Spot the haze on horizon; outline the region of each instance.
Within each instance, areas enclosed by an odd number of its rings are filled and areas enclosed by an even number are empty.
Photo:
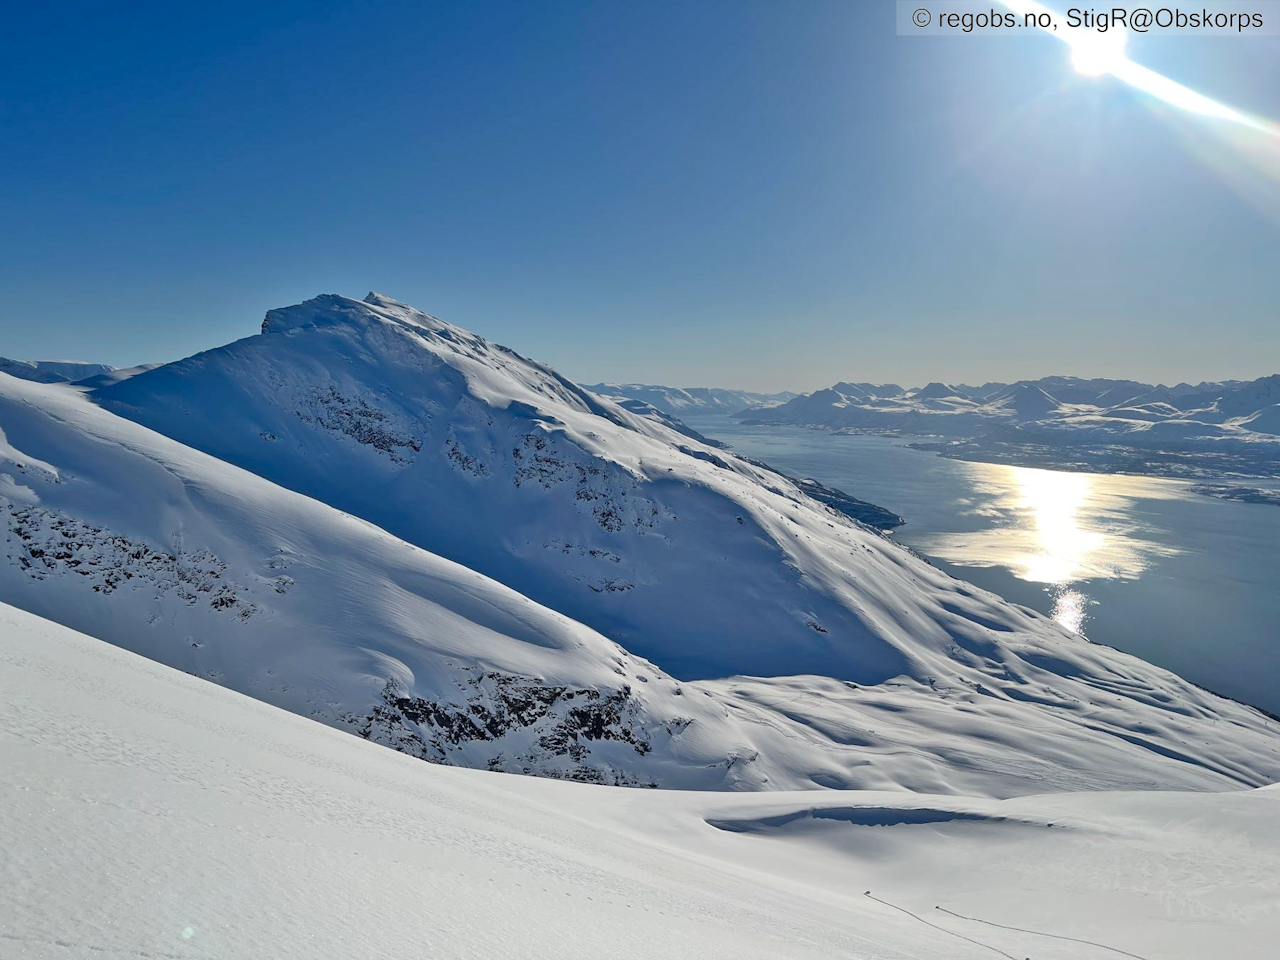
[[[370,8],[294,3],[177,10],[85,9],[71,20],[29,5],[14,11],[14,33],[28,38],[1,64],[0,192],[7,228],[0,237],[0,355],[26,359],[68,356],[118,365],[179,358],[254,333],[265,310],[331,291],[359,297],[373,287],[545,362],[576,379],[808,391],[842,380],[985,383],[1057,374],[1166,382],[1253,378],[1277,372],[1280,210],[1274,186],[1201,119],[1158,107],[1111,77],[1080,77],[1056,39],[898,38],[888,4],[566,6],[549,11],[512,4],[425,8],[404,2]],[[1280,117],[1279,40],[1143,37],[1128,46],[1134,60],[1260,117]]]

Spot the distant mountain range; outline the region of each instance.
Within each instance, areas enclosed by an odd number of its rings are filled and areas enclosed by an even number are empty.
[[[767,394],[727,389],[700,387],[679,388],[654,385],[629,383],[625,384],[599,383],[583,386],[592,392],[615,400],[630,399],[641,401],[668,415],[679,417],[695,414],[734,414],[745,409],[772,405],[785,402],[798,395],[789,391],[773,394]]]
[[[0,357],[0,372],[22,379],[43,383],[72,382],[99,375],[111,373],[115,368],[107,365],[77,361],[32,361],[16,360]]]
[[[1162,386],[1124,380],[1053,377],[1013,383],[989,383],[976,387],[935,382],[914,390],[843,383],[766,408],[743,410],[734,415],[744,422],[828,427],[833,429],[883,431],[948,438],[934,447],[949,455],[972,459],[1195,476],[1232,473],[1271,476],[1280,474],[1280,374],[1254,380]]]
[[[865,788],[996,797],[1089,789],[1232,789],[1280,779],[1280,726],[1272,719],[949,576],[849,514],[871,506],[702,442],[667,420],[581,388],[549,367],[393,299],[372,293],[362,301],[331,294],[267,313],[258,334],[158,368],[43,385],[0,373],[0,601],[326,724],[432,762],[600,783],[732,790]],[[1036,392],[1018,391],[990,405],[1044,404]]]

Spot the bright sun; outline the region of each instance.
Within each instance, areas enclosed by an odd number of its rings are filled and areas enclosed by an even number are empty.
[[[1124,28],[1113,27],[1104,32],[1081,27],[1059,32],[1055,26],[1047,29],[1055,38],[1066,42],[1071,48],[1073,66],[1078,73],[1088,76],[1113,75],[1121,81],[1157,99],[1192,113],[1244,125],[1273,137],[1280,138],[1280,126],[1231,108],[1184,86],[1128,58],[1125,51],[1127,37]],[[1035,15],[1053,24],[1054,12],[1037,0],[998,0],[1002,5],[1023,16]]]
[[[1068,40],[1072,51],[1072,63],[1078,73],[1089,76],[1099,76],[1113,72],[1127,60],[1125,53],[1126,38],[1124,29],[1114,28],[1102,33],[1092,30],[1080,30],[1075,36]]]

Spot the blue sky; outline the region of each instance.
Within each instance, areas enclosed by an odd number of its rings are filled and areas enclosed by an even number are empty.
[[[119,364],[172,359],[254,333],[265,310],[325,292],[383,291],[555,365],[572,378],[808,390],[840,379],[973,382],[1065,373],[1165,380],[1260,376],[1280,369],[1280,219],[1274,181],[1257,175],[1201,120],[1158,109],[1112,79],[1075,76],[1065,47],[1051,38],[897,38],[892,2],[327,3],[13,6],[0,79],[0,354],[22,358],[71,357]],[[1280,118],[1280,40],[1146,38],[1130,44],[1133,57],[1235,107]]]

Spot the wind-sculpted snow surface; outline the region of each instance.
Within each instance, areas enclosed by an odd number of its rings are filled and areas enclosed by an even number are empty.
[[[262,958],[266,960],[416,956],[471,960],[626,957],[733,960],[989,960],[994,956],[1059,960],[1129,956],[1150,960],[1270,957],[1280,936],[1280,792],[1059,794],[1006,800],[877,792],[737,794],[617,789],[431,766],[363,743],[0,604],[0,955],[31,960],[98,957]]]
[[[540,365],[383,297],[368,303],[328,296],[268,315],[265,334],[100,389],[102,402],[170,435],[170,439],[92,405],[78,388],[0,379],[0,427],[6,434],[0,491],[28,540],[11,527],[1,598],[144,654],[428,760],[600,782],[745,789],[826,786],[1010,795],[1056,789],[1180,787],[1210,789],[1264,783],[1280,775],[1278,726],[1254,710],[1216,697],[1138,659],[1089,643],[1047,619],[950,578],[900,546],[805,495],[793,481],[584,392]],[[202,591],[178,575],[197,557],[219,576]],[[59,523],[79,538],[68,559],[48,552]],[[89,559],[118,571],[119,588],[97,592]]]

